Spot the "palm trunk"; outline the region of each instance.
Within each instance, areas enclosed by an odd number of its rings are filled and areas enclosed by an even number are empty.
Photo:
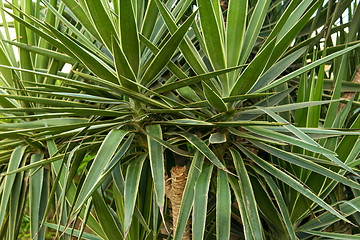
[[[185,187],[187,179],[188,173],[187,167],[186,166],[180,167],[181,166],[176,166],[171,169],[171,178],[169,179],[167,175],[165,176],[166,180],[166,195],[169,199],[171,203],[173,222],[173,232],[174,234],[176,228],[181,204],[182,197]],[[191,238],[190,227],[190,220],[188,220],[182,239],[183,240],[190,240]]]

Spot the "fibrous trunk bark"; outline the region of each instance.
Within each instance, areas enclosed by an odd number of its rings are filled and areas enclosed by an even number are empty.
[[[185,187],[187,179],[188,173],[187,167],[185,166],[179,167],[181,166],[176,166],[171,169],[171,178],[168,178],[167,174],[165,177],[166,179],[166,195],[169,199],[171,203],[171,209],[173,221],[173,233],[175,232],[177,225],[180,207],[181,205],[182,197]],[[190,240],[191,238],[190,227],[190,220],[188,220],[182,239],[183,240]]]

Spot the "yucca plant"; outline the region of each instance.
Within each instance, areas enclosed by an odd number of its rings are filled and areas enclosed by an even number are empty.
[[[0,128],[0,239],[116,239],[305,239],[356,239],[360,222],[360,192],[358,163],[360,125],[359,110],[359,36],[360,12],[357,1],[349,0],[258,1],[236,0],[223,1],[209,0],[118,0],[65,0],[15,1],[1,2],[2,26],[5,34],[0,34],[1,123]],[[17,38],[11,39],[12,30]]]

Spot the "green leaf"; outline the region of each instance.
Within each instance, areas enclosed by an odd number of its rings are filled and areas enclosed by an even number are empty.
[[[70,56],[74,56],[68,49],[53,37],[47,33],[49,32],[46,28],[46,32],[40,29],[33,24],[31,24],[21,18],[15,14],[4,9],[4,13],[5,12],[9,15],[15,20],[23,25],[28,28],[35,33],[45,39],[53,45],[57,47],[62,50]],[[26,16],[29,17],[35,21],[33,22],[37,22],[37,25],[39,25],[44,28],[43,24],[39,24],[38,20],[35,17],[35,19],[28,15]],[[26,15],[25,13],[21,12],[22,14]],[[19,11],[19,9],[16,10]]]
[[[193,157],[193,154],[176,147],[170,143],[159,138],[153,135],[148,132],[145,132],[148,136],[156,141],[162,145],[162,146],[167,148],[177,154],[181,156],[189,157]]]
[[[326,104],[328,104],[335,101],[340,101],[338,100],[328,100],[324,101],[318,101],[304,102],[287,104],[275,106],[270,106],[263,109],[267,109],[270,111],[277,112],[277,113],[281,112],[290,111],[294,110],[308,107],[321,105]],[[245,110],[239,113],[242,114],[259,114],[264,111],[258,109],[253,109],[249,110]],[[260,106],[256,108],[258,108],[262,107],[261,105],[257,105]]]
[[[304,231],[307,233],[317,236],[329,239],[346,240],[355,240],[360,238],[360,235],[358,234],[352,235],[348,234],[336,233],[329,232],[311,231]]]
[[[148,135],[147,136],[148,145],[149,151],[149,156],[151,169],[154,185],[156,196],[156,201],[159,207],[161,212],[163,212],[165,193],[165,180],[164,175],[165,177],[164,159],[162,145]],[[162,133],[160,125],[149,125],[146,129],[151,135],[156,137],[162,140]]]
[[[239,208],[241,219],[243,226],[244,233],[245,239],[253,239],[253,235],[252,234],[251,229],[248,218],[247,213],[241,192],[238,182],[235,178],[234,176],[228,176],[228,178],[236,198]]]
[[[5,108],[18,108],[20,106],[18,102],[14,101],[13,99],[9,99],[5,97],[0,97],[0,104],[2,108],[1,110]],[[0,94],[9,94],[1,89],[0,90]]]
[[[176,119],[178,120],[158,121],[154,121],[153,123],[165,125],[186,126],[191,126],[193,125],[199,127],[209,127],[213,126],[226,127],[234,127],[239,126],[256,125],[270,126],[279,125],[283,125],[285,124],[273,123],[275,122],[257,121],[238,121],[218,122],[207,122],[199,120],[187,119]]]
[[[180,240],[182,237],[190,215],[191,209],[193,205],[194,199],[195,186],[201,173],[203,165],[204,160],[204,156],[198,151],[196,151],[191,163],[185,188],[183,194],[180,208],[178,218],[177,226],[174,235],[174,240]]]
[[[11,95],[7,94],[0,94],[0,97],[5,97],[13,99],[22,100],[35,103],[40,103],[49,106],[62,107],[66,106],[79,107],[86,107],[93,108],[95,107],[88,104],[76,102],[71,101],[54,99],[44,98],[32,96]]]
[[[284,222],[289,235],[288,235],[291,240],[295,240],[298,239],[295,233],[293,225],[290,218],[289,212],[287,208],[287,206],[280,190],[275,182],[269,175],[262,171],[260,173],[262,177],[264,177],[273,194],[278,205],[280,211],[282,215],[283,219]],[[258,171],[257,168],[256,171]]]
[[[139,70],[140,58],[140,42],[137,29],[137,25],[134,12],[136,6],[133,5],[134,1],[130,0],[119,1],[119,16],[120,34],[120,38],[122,49],[134,73],[136,76]]]
[[[112,36],[118,36],[118,32],[116,30],[115,25],[112,19],[113,19],[109,10],[108,6],[109,3],[106,4],[106,2],[102,0],[84,0],[84,1],[86,5],[88,14],[92,21],[92,25],[97,29],[98,35],[101,38],[108,49],[111,49]]]
[[[47,26],[56,37],[74,54],[75,54],[78,59],[86,66],[97,75],[110,81],[116,83],[118,82],[115,72],[102,60],[92,53],[88,51],[70,38],[48,24]],[[110,50],[111,48],[111,35],[110,37]]]
[[[159,52],[154,58],[148,67],[141,79],[140,83],[145,86],[149,84],[159,73],[166,65],[171,58],[174,54],[181,41],[182,41],[185,35],[192,23],[195,17],[197,12],[194,12],[183,24],[171,37],[162,48],[161,48]]]
[[[155,25],[159,12],[155,2],[155,0],[150,0],[148,3],[146,11],[143,22],[141,28],[141,33],[144,37],[148,39],[150,38],[155,26]]]
[[[223,34],[221,30],[220,26],[223,22],[218,22],[219,20],[214,9],[215,7],[214,5],[219,3],[215,2],[206,0],[198,0],[200,19],[201,27],[206,48],[207,55],[212,65],[215,70],[223,69],[226,67],[226,63],[224,49]],[[222,92],[224,96],[228,96],[229,90],[229,83],[225,74],[224,76],[220,77],[223,90]]]
[[[229,97],[222,98],[223,101],[226,102],[234,102],[236,101],[250,99],[255,98],[272,95],[274,93],[262,93],[263,95],[256,94],[252,94],[240,95]],[[191,103],[190,103],[185,106],[190,107],[202,107],[207,106],[210,104],[206,101],[199,101],[199,99],[194,99],[196,100],[192,100]]]
[[[286,145],[285,143],[278,141],[276,141],[270,140],[261,136],[259,137],[255,135],[246,133],[242,131],[237,130],[234,128],[229,128],[228,131],[232,134],[239,137],[250,140],[255,140],[261,142],[263,142],[276,145]],[[246,127],[244,127],[244,129],[249,129]]]
[[[69,227],[60,226],[60,232],[64,232],[68,234],[72,234],[70,233],[73,232],[73,236],[78,237],[80,235],[79,230],[68,228]],[[102,240],[102,238],[95,235],[84,232],[82,235],[83,240],[84,239],[93,240]],[[44,225],[50,228],[56,230],[57,228],[57,226],[58,225],[46,222],[45,223]]]
[[[301,194],[302,194],[338,218],[343,220],[349,223],[350,221],[348,220],[336,210],[325,202],[325,201],[317,196],[304,185],[301,184],[301,183],[282,171],[278,169],[271,164],[267,162],[248,150],[240,144],[235,143],[237,147],[253,161],[262,168],[269,173],[294,189]]]
[[[232,96],[237,95],[241,95],[247,93],[254,85],[265,68],[273,50],[275,43],[275,39],[274,39],[262,50],[256,56],[252,61],[242,73],[233,86],[232,86],[230,95]]]
[[[241,51],[239,64],[242,64],[246,62],[250,54],[253,49],[255,42],[258,36],[266,16],[271,1],[267,0],[262,0],[264,1],[257,1],[257,3],[254,9],[249,22],[247,26],[243,43],[242,51]]]
[[[299,75],[304,73],[318,66],[338,57],[359,47],[360,47],[360,44],[355,44],[357,45],[352,46],[340,51],[336,52],[318,60],[305,66],[286,75],[264,87],[254,92],[255,93],[262,92],[284,83]]]
[[[203,86],[204,94],[206,98],[210,105],[214,107],[217,111],[222,112],[226,112],[228,109],[226,105],[220,96],[219,96],[204,82],[203,81]]]
[[[112,171],[121,159],[127,152],[127,151],[131,146],[134,137],[134,133],[131,133],[123,144],[121,144],[121,145],[116,153],[112,159],[108,162],[103,171],[100,179],[105,180],[104,178]],[[98,183],[97,183],[98,185],[100,184]]]
[[[87,121],[86,119],[80,118],[53,118],[55,119],[40,120],[36,120],[29,122],[9,123],[5,123],[0,125],[0,129],[2,130],[13,129],[36,128],[41,127],[49,127],[63,125],[73,124],[86,123]]]
[[[334,152],[325,148],[317,146],[318,145],[308,143],[296,138],[288,136],[288,135],[277,133],[277,132],[262,128],[254,126],[250,126],[248,127],[243,127],[246,129],[259,135],[267,138],[271,138],[275,140],[295,145],[313,152],[324,154],[334,154]]]
[[[239,183],[242,197],[245,208],[246,214],[248,217],[249,225],[254,239],[263,239],[262,231],[263,232],[258,211],[257,203],[256,202],[254,192],[250,180],[249,176],[242,158],[239,152],[234,149],[230,149],[230,150],[237,173],[239,177]]]
[[[244,0],[230,0],[229,2],[228,9],[226,25],[226,49],[227,67],[232,67],[237,65],[239,61],[240,57],[241,50],[243,46],[245,27],[246,29],[246,19],[247,15],[248,1]],[[235,73],[230,73],[229,76],[230,87],[234,84],[235,79]]]
[[[122,197],[124,197],[124,195],[125,181],[120,169],[119,164],[117,164],[114,166],[114,170],[111,171],[115,186],[119,191]],[[150,232],[151,231],[148,226],[138,207],[136,206],[135,205],[134,214],[145,229]],[[122,199],[121,201],[123,201]]]
[[[218,170],[217,182],[216,203],[217,201],[216,208],[216,235],[218,240],[225,239],[230,239],[231,215],[231,196],[230,189],[228,181],[227,173],[219,168]]]
[[[308,222],[298,227],[299,232],[303,231],[314,230],[321,228],[326,227],[340,220],[329,212],[324,212],[318,216],[314,219],[312,219]],[[353,200],[343,202],[343,203],[340,202],[339,208],[340,208],[342,212],[345,216],[349,216],[359,211],[360,197],[356,197],[352,199]]]
[[[167,84],[155,89],[154,91],[158,93],[168,92],[169,91],[182,88],[183,87],[194,84],[201,81],[208,82],[210,79],[218,76],[235,70],[243,67],[247,65],[241,65],[239,66],[233,67],[225,69],[215,71],[208,73],[206,73],[184,79],[179,80],[179,81]]]
[[[346,54],[341,57],[341,60],[339,68],[337,72],[335,80],[335,84],[333,88],[331,99],[332,100],[340,99],[341,95],[341,87],[342,79],[344,78],[347,68],[348,60],[349,56],[350,55]],[[326,114],[324,125],[323,126],[328,128],[333,126],[336,121],[335,120],[338,115],[339,102],[334,102],[332,103],[331,103]]]
[[[136,77],[126,57],[117,40],[113,37],[112,40],[113,40],[112,45],[112,52],[113,50],[115,64],[119,80],[122,86],[123,86],[137,92],[138,88],[132,81],[136,82]],[[130,80],[126,81],[126,78]]]
[[[82,224],[81,225],[81,229],[80,229],[78,238],[81,239],[84,234],[84,232],[88,218],[90,214],[90,211],[92,207],[92,200],[93,199],[89,198],[87,203],[86,206],[84,217],[82,220],[83,220]]]
[[[285,125],[284,128],[286,128],[302,140],[310,144],[316,145],[316,146],[320,147],[322,146],[294,126],[290,125]],[[338,165],[342,168],[358,176],[360,175],[357,173],[349,167],[343,162],[335,156],[335,153],[331,154],[325,153],[324,156]],[[270,110],[266,110],[265,108],[262,108],[258,107],[274,119],[280,123],[288,123],[287,121]]]
[[[10,200],[8,208],[9,215],[8,216],[8,225],[7,227],[8,239],[17,239],[16,235],[18,234],[17,224],[16,223],[20,220],[22,216],[21,217],[23,207],[26,202],[26,194],[25,196],[26,191],[24,191],[24,173],[19,173],[15,178],[15,180],[12,187],[11,192]],[[43,235],[43,232],[39,233]],[[6,159],[9,159],[10,155],[9,157]]]
[[[100,224],[108,240],[109,239],[116,239],[123,238],[124,236],[122,232],[120,227],[118,226],[113,214],[112,215],[111,211],[101,195],[96,191],[95,190],[92,194],[92,201],[94,205],[94,208]]]
[[[20,49],[19,53],[19,57],[20,67],[25,69],[34,70],[33,66],[32,57],[30,54],[30,52]],[[26,44],[33,45],[32,41],[28,38],[33,34],[31,32],[22,25],[19,26],[19,30],[18,34],[22,37],[18,40],[22,43]],[[21,79],[26,79],[27,81],[36,82],[35,76],[31,74],[24,72],[23,72],[19,75],[21,75]],[[29,33],[29,35],[26,34]]]
[[[55,182],[55,188],[57,185],[63,189],[65,186],[66,176],[64,172],[65,171],[61,171],[62,165],[62,161],[58,161],[64,158],[65,160],[66,154],[60,154],[58,149],[53,140],[47,140],[47,147],[49,152],[50,158],[34,163],[38,166],[43,166],[46,164],[51,163],[51,170],[54,174],[55,177],[60,180]],[[87,226],[95,233],[100,237],[105,238],[105,235],[101,227],[92,214],[87,217]],[[73,182],[70,182],[67,191],[66,198],[69,202],[73,203],[75,199],[77,190]],[[64,230],[63,223],[59,221],[59,224],[55,225],[55,230],[63,231],[67,232],[68,228]],[[83,214],[85,210],[80,212],[80,218],[85,219]],[[46,217],[43,220],[45,225],[49,227],[53,226],[45,222]],[[34,167],[29,166],[29,170]]]
[[[181,52],[184,56],[184,57],[194,71],[195,73],[200,74],[204,73],[206,68],[205,64],[202,60],[202,58],[196,49],[191,40],[186,34],[184,37],[185,40],[180,43],[179,47]],[[155,0],[155,1],[162,16],[171,34],[174,34],[175,32],[178,28],[176,24],[176,21],[180,19],[174,19],[172,15],[171,14],[160,0]],[[170,0],[167,5],[171,8]],[[181,6],[181,2],[176,6]],[[191,1],[187,0],[188,5]]]
[[[0,71],[5,81],[2,81],[4,84],[5,85],[13,87],[15,86],[15,84],[13,80],[13,74],[11,70],[10,69],[0,68]],[[0,45],[0,63],[1,65],[12,66],[12,65],[5,50],[4,50],[2,45]]]
[[[63,0],[63,1],[68,8],[72,10],[71,11],[81,23],[93,36],[99,40],[100,40],[100,38],[91,21],[86,14],[83,9],[76,0]]]
[[[259,142],[253,142],[253,144],[263,150],[268,152],[274,156],[296,165],[300,166],[304,168],[320,174],[355,189],[359,189],[360,185],[358,183],[347,178],[338,173],[328,169],[314,162],[313,163],[311,159],[306,158],[307,156],[296,155],[270,146]]]
[[[76,62],[77,61],[67,55],[56,51],[54,51],[47,49],[34,46],[30,46],[30,45],[12,41],[3,41],[5,42],[12,45],[27,51],[43,55],[56,60],[66,63],[75,64]]]
[[[176,64],[171,61],[170,60],[166,66],[177,78],[182,79],[187,78],[187,76]],[[140,39],[151,51],[152,52],[156,55],[160,50],[154,44],[144,37],[145,36],[139,35]]]
[[[78,195],[74,208],[75,212],[79,210],[83,206],[87,200],[95,190],[94,187],[105,167],[112,157],[122,140],[128,132],[121,130],[112,130],[106,137],[103,142],[94,160]]]
[[[213,133],[210,135],[209,142],[211,144],[217,144],[226,142],[227,140],[226,134],[225,134],[221,132],[215,132],[217,133]]]
[[[16,176],[13,174],[5,177],[4,184],[2,190],[1,202],[0,207],[0,225],[2,226],[4,223],[5,214],[7,213],[6,209],[7,209],[9,199],[11,192],[12,187]],[[7,172],[10,172],[16,170],[19,166],[23,158],[23,156],[27,147],[25,146],[19,146],[14,149],[14,150],[11,155],[10,162],[9,160]]]
[[[121,145],[119,149],[113,157],[107,164],[101,173],[98,177],[97,181],[93,184],[92,189],[89,193],[96,191],[96,189],[100,187],[102,183],[106,180],[109,175],[117,165],[121,158],[122,158],[129,148],[133,140],[133,134],[131,134],[125,142]],[[148,228],[143,218],[143,217],[137,208],[135,210],[135,215],[146,229],[148,229]],[[124,194],[122,190],[122,195]],[[89,198],[88,201],[90,200]]]
[[[299,0],[294,0],[296,1],[291,1],[290,3],[278,21],[275,26],[266,40],[264,44],[266,45],[269,41],[276,37],[282,29],[290,27],[294,25],[298,19],[293,17],[291,19],[293,20],[289,20],[290,16],[299,5],[305,5],[309,3],[307,2],[312,2],[312,0],[303,1]],[[296,11],[298,15],[298,13],[302,14],[304,12],[300,12],[300,11],[304,11],[305,9],[300,8],[300,10],[298,8]],[[288,22],[289,26],[284,27],[284,25]]]
[[[279,61],[275,64],[261,76],[260,77],[253,86],[248,93],[252,93],[261,88],[266,86],[269,83],[275,80],[282,73],[295,61],[305,52],[306,48],[300,48],[300,49],[290,54]],[[320,100],[322,99],[317,99]]]
[[[136,200],[139,186],[140,178],[140,177],[142,170],[143,164],[147,156],[146,154],[141,154],[137,159],[130,163],[127,170],[126,174],[124,192],[124,198],[125,210],[124,217],[125,215],[124,226],[125,236],[127,235],[130,228],[131,223],[134,210],[136,204]]]
[[[268,64],[268,66],[272,66],[281,56],[291,44],[291,43],[305,25],[313,15],[319,7],[324,2],[319,0],[313,4],[305,14],[295,23],[296,19],[300,17],[307,8],[310,3],[314,1],[302,1],[296,9],[290,16],[287,22],[283,27],[279,33],[278,40]]]
[[[43,182],[45,181],[44,176],[44,169],[37,170],[39,171],[33,170],[29,172],[31,176],[29,182],[29,193],[30,215],[30,231],[31,235],[34,240],[42,239],[44,236],[44,227],[40,231],[39,227],[40,219],[42,218],[40,210],[42,206],[41,202],[42,194]],[[37,162],[43,158],[43,154],[33,154],[31,157],[31,162]]]
[[[207,212],[208,194],[211,177],[211,174],[213,169],[213,165],[205,165],[203,168],[195,187],[194,198],[193,214],[192,221],[192,239],[204,239],[204,234],[206,219]]]
[[[90,49],[100,57],[104,59],[108,60],[108,57],[95,46],[94,45],[90,39],[85,35],[77,28],[63,16],[63,14],[56,10],[55,7],[45,1],[42,1],[47,7],[53,14],[68,28],[72,32],[72,36],[75,37],[75,35],[79,43],[83,44],[85,46],[89,49]],[[57,24],[53,24],[45,22],[49,25],[51,25],[57,28]],[[57,3],[53,4],[56,5],[56,4]]]
[[[79,72],[74,71],[76,74],[90,80],[107,87],[113,89],[122,94],[131,98],[133,98],[140,101],[140,102],[144,102],[152,106],[154,106],[162,108],[171,108],[166,105],[158,101],[151,98],[147,97],[143,94],[139,93],[123,87],[107,81],[103,79],[97,78],[93,76]],[[66,81],[68,80],[63,79]]]
[[[179,133],[177,134],[183,137],[193,146],[207,158],[216,166],[220,169],[227,171],[225,167],[217,157],[204,142],[203,140],[202,140],[198,137],[196,135],[185,132],[181,133]]]

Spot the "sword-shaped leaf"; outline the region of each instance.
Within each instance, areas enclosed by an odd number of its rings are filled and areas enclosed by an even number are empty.
[[[214,166],[210,164],[203,167],[202,171],[197,182],[196,181],[194,196],[194,202],[192,222],[192,235],[193,239],[204,239],[204,234],[207,212],[208,194],[211,177],[211,174]]]
[[[324,200],[317,196],[310,190],[300,182],[295,179],[284,172],[278,169],[271,164],[264,160],[259,157],[241,145],[240,144],[236,144],[237,147],[248,157],[263,169],[289,186],[294,189],[301,194],[305,196],[338,218],[350,223],[351,222],[347,219],[335,209],[326,203]]]
[[[141,79],[140,83],[145,86],[151,82],[167,64],[168,62],[175,53],[176,50],[183,39],[188,30],[192,23],[195,17],[197,12],[194,12],[184,23],[171,37],[161,49],[151,62]]]
[[[288,74],[284,76],[279,79],[274,81],[266,86],[256,91],[255,92],[255,93],[262,92],[266,91],[266,90],[274,88],[274,87],[286,82],[297,76],[306,72],[318,66],[336,58],[353,50],[359,47],[360,47],[360,44],[356,44],[343,50],[341,50],[327,56],[307,65]]]
[[[283,218],[283,221],[285,225],[288,232],[288,235],[291,240],[297,240],[297,239],[293,225],[291,221],[289,212],[282,193],[277,185],[273,179],[267,174],[263,171],[262,170],[254,169],[258,172],[259,172],[262,177],[264,177],[266,182],[274,196],[280,211]]]
[[[242,196],[238,181],[237,180],[234,176],[228,176],[229,182],[232,188],[236,198],[239,208],[241,219],[243,226],[244,233],[245,239],[247,239],[252,240],[253,238],[250,225],[248,218],[245,204],[243,200],[243,196]]]
[[[228,239],[230,238],[231,214],[231,194],[229,185],[228,181],[228,177],[226,172],[218,168],[217,184],[216,201],[217,202],[216,207],[216,232],[217,240]]]
[[[304,231],[307,233],[324,238],[329,239],[333,239],[340,240],[338,239],[345,240],[356,240],[360,238],[360,235],[358,234],[353,235],[341,233],[324,232],[316,231]]]
[[[165,173],[164,162],[163,149],[161,144],[152,138],[148,134],[147,136],[148,145],[149,151],[149,156],[151,169],[154,185],[156,196],[156,201],[159,207],[161,212],[163,212],[165,193],[165,177],[164,179]],[[160,125],[150,125],[146,127],[146,131],[153,136],[158,137],[156,138],[162,139],[162,133]]]
[[[214,153],[205,143],[203,143],[205,142],[195,135],[190,133],[182,132],[184,133],[178,133],[179,135],[183,137],[202,154],[211,161],[214,165],[223,170],[227,171],[225,167]]]
[[[315,146],[321,147],[321,145],[319,144],[311,138],[301,131],[294,126],[290,125],[287,125],[283,127],[286,128],[302,140],[310,144],[317,145]],[[349,167],[343,162],[334,155],[336,155],[335,153],[331,154],[325,153],[324,156],[338,165],[342,168],[358,176],[360,175],[357,173]],[[265,108],[259,108],[262,110],[278,122],[281,123],[288,123],[286,120],[281,117],[270,110],[266,110]]]
[[[104,78],[114,83],[118,82],[115,71],[109,67],[106,63],[91,52],[88,51],[76,42],[50,25],[47,24],[47,26],[51,31],[63,44],[71,52],[86,66],[93,72],[100,77]],[[111,48],[111,42],[110,43],[110,50]],[[111,35],[109,40],[111,41]]]
[[[203,82],[203,86],[204,94],[207,100],[213,108],[214,107],[217,111],[222,112],[226,112],[228,109],[226,105],[220,96],[215,93],[205,82]]]
[[[132,69],[131,68],[130,64],[127,59],[125,54],[121,48],[117,40],[113,35],[112,41],[113,39],[112,46],[112,52],[113,50],[115,64],[119,80],[121,84],[121,85],[134,91],[138,91],[138,87],[131,82],[132,81],[136,82],[136,77]],[[126,81],[127,80],[125,78],[130,79]]]
[[[262,50],[257,55],[242,73],[235,83],[232,87],[230,95],[232,96],[237,95],[241,95],[247,93],[254,85],[264,70],[271,55],[274,47],[275,45],[275,39],[274,39]]]
[[[106,137],[103,142],[97,153],[89,171],[79,192],[78,197],[74,206],[74,211],[78,211],[83,205],[95,190],[94,187],[100,176],[106,166],[110,161],[112,159],[113,155],[120,144],[122,140],[128,132],[120,130],[112,130]]]
[[[120,228],[117,224],[117,222],[114,215],[111,211],[111,210],[99,192],[95,191],[94,191],[92,195],[92,203],[93,201],[95,211],[98,218],[98,220],[108,240],[109,239],[119,239],[123,238],[124,235]]]
[[[140,59],[140,44],[136,19],[135,18],[136,3],[134,7],[134,1],[130,0],[121,0],[123,1],[118,1],[119,5],[119,15],[120,35],[121,47],[135,75],[137,75],[139,69]]]
[[[6,209],[7,209],[9,199],[11,192],[12,187],[16,176],[17,175],[13,174],[5,177],[2,189],[2,193],[0,207],[0,225],[1,227],[4,223],[5,214],[7,213]],[[7,172],[10,172],[17,169],[19,166],[23,158],[24,153],[26,149],[26,146],[17,146],[19,147],[15,148],[11,155],[10,162],[9,160]]]
[[[194,199],[195,186],[201,173],[203,167],[204,157],[199,151],[196,151],[191,163],[185,188],[183,194],[180,208],[178,218],[177,226],[175,230],[174,236],[174,240],[179,240],[182,238],[188,219],[190,215],[191,209],[193,205]]]
[[[245,208],[246,214],[248,217],[249,225],[254,239],[263,239],[262,231],[262,227],[259,216],[258,209],[254,193],[250,180],[249,176],[242,158],[239,152],[234,149],[230,149],[230,150],[236,170],[239,177],[239,184]]]
[[[125,179],[124,196],[125,213],[124,216],[124,226],[125,238],[128,233],[131,224],[135,206],[136,204],[136,200],[139,187],[140,178],[142,170],[143,164],[147,156],[146,154],[142,154],[136,159],[131,163],[129,165],[127,170]]]
[[[232,67],[238,65],[240,57],[241,50],[243,46],[244,36],[246,25],[246,19],[248,7],[248,1],[244,0],[230,0],[228,10],[227,16],[226,39],[226,47],[227,67]],[[230,86],[232,86],[234,82],[235,78],[235,74],[231,73],[229,76]]]
[[[241,51],[239,63],[242,64],[246,62],[250,54],[253,49],[255,42],[258,37],[260,31],[264,21],[267,14],[268,9],[271,2],[270,0],[264,0],[260,1],[257,1],[257,3],[254,9],[249,22],[247,26],[243,43],[242,51]]]
[[[176,82],[170,83],[155,89],[154,91],[160,93],[182,88],[183,87],[197,83],[201,81],[208,82],[210,79],[218,76],[235,70],[241,68],[245,67],[247,65],[241,65],[239,66],[233,67],[225,69],[215,71],[208,73],[201,74],[196,76],[183,79],[180,80]]]
[[[224,45],[222,28],[220,27],[223,23],[219,21],[218,16],[223,22],[222,16],[219,16],[218,12],[216,12],[214,5],[219,3],[216,1],[202,0],[198,0],[201,27],[207,54],[212,65],[215,70],[223,69],[226,67],[226,63],[224,49],[225,43]],[[223,95],[227,97],[229,90],[229,83],[226,75],[222,75],[220,78],[223,90]]]
[[[45,196],[42,196],[43,183],[47,180],[44,179],[44,171],[45,170],[41,169],[37,171],[35,170],[31,170],[30,173],[31,176],[29,182],[29,194],[30,216],[30,229],[31,237],[35,240],[44,238],[45,228],[39,229],[40,219],[43,217],[41,213],[42,203],[41,199]],[[43,154],[33,154],[31,157],[31,162],[37,162],[43,158]]]
[[[118,33],[115,27],[114,21],[110,11],[109,4],[103,0],[85,0],[85,5],[87,9],[88,14],[92,21],[92,25],[96,28],[99,37],[101,38],[108,49],[111,49],[112,35],[117,36],[118,36]]]

